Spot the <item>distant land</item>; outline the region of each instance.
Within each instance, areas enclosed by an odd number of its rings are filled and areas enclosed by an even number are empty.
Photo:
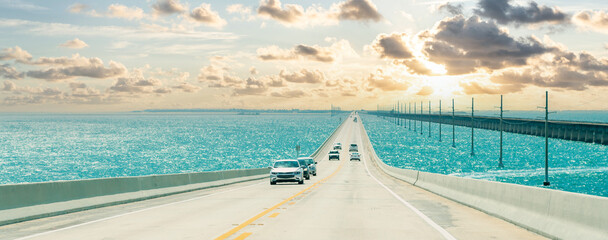
[[[192,112],[197,113],[195,112],[212,113],[230,113],[249,114],[272,113],[331,113],[335,114],[340,113],[347,113],[350,111],[334,110],[314,110],[292,109],[241,109],[234,108],[230,109],[149,109],[137,111],[131,111],[134,112],[141,112],[160,113],[183,112]]]

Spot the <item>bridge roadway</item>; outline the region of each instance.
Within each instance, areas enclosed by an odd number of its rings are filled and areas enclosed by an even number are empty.
[[[302,185],[286,183],[271,186],[267,179],[247,182],[143,201],[46,218],[0,227],[0,239],[227,239],[431,239],[544,239],[542,237],[505,221],[441,197],[386,175],[377,168],[361,147],[363,158],[361,162],[349,161],[348,144],[353,143],[362,144],[358,123],[347,121],[335,140],[346,146],[341,152],[341,161],[327,161],[327,153],[319,155],[318,174]]]

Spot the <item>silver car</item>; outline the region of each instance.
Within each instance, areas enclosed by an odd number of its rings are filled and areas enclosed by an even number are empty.
[[[270,168],[270,184],[274,185],[278,182],[298,182],[298,184],[304,184],[303,168],[297,160],[288,159],[286,160],[276,160]]]
[[[301,157],[297,159],[300,160],[306,160],[307,165],[308,163],[309,173],[315,176],[317,175],[316,163],[317,164],[312,157]]]

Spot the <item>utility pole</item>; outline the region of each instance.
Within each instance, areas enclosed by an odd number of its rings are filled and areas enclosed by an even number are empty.
[[[396,117],[397,115],[396,121],[396,123],[399,127],[400,123],[399,115],[400,109],[400,103],[401,102],[397,101],[397,113]]]
[[[474,153],[474,98],[472,98],[471,113],[471,156],[472,156],[476,155]]]
[[[431,101],[429,101],[429,105],[428,112],[429,113],[428,118],[429,133],[428,137],[431,138]]]
[[[442,116],[441,101],[440,99],[439,102],[439,142],[443,141],[441,139],[441,132]]]
[[[417,131],[416,121],[414,119],[414,128],[415,134]],[[416,106],[416,102],[414,102],[414,114],[417,114]]]
[[[409,102],[409,112],[408,112],[410,116],[409,115],[408,122],[408,127],[411,131],[412,130],[411,125],[411,116],[412,118],[411,111],[411,102]]]
[[[503,95],[501,95],[500,100],[501,105],[500,106],[500,147],[499,164],[499,168],[503,168],[504,167],[503,162]]]
[[[454,97],[452,100],[452,129],[453,127],[452,136],[452,147],[456,148],[455,147],[455,114]]]
[[[549,116],[548,107],[548,91],[546,91],[546,95],[545,114],[545,180],[543,183],[544,186],[549,186],[550,184],[548,177],[548,114]]]
[[[422,118],[423,112],[423,101],[421,101],[420,105],[421,109],[420,116],[420,126],[421,132],[420,130],[421,135],[425,134],[422,132],[424,131],[423,128]]]

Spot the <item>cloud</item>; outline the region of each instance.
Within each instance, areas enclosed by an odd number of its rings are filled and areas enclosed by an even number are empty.
[[[101,79],[119,76],[124,74],[128,71],[125,66],[119,63],[112,61],[109,62],[108,67],[105,67],[102,61],[97,58],[89,58],[86,62],[72,65],[68,65],[60,67],[53,67],[42,70],[33,70],[27,71],[27,76],[50,81],[54,81],[74,78],[79,77],[102,78]]]
[[[129,94],[138,93],[150,93],[154,92],[154,87],[162,85],[160,81],[155,79],[146,79],[140,74],[133,74],[132,76],[126,77],[117,78],[113,85],[108,89],[114,92],[131,93]]]
[[[249,70],[250,74],[255,75],[257,75],[259,73],[257,69],[256,68],[252,66],[252,67],[249,68]]]
[[[256,18],[255,17],[252,13],[252,9],[250,7],[246,7],[242,4],[231,4],[233,5],[229,5],[226,9],[227,12],[233,14],[239,14],[241,17],[237,20],[248,21],[252,21]]]
[[[88,44],[87,44],[83,41],[77,38],[70,40],[60,45],[62,47],[77,49],[84,48],[84,47],[88,47]]]
[[[534,37],[515,39],[505,31],[499,28],[492,22],[483,21],[475,16],[465,20],[461,15],[455,17],[442,20],[432,30],[421,33],[419,37],[425,40],[423,51],[430,61],[435,63],[444,64],[449,74],[462,74],[471,73],[483,68],[491,70],[514,66],[520,66],[525,65],[530,57],[541,55],[555,50],[555,48],[547,47]]]
[[[186,8],[178,1],[180,0],[158,0],[155,4],[151,5],[154,11],[154,15],[169,15],[177,13],[181,13],[186,11]]]
[[[176,89],[178,89],[183,91],[184,92],[192,93],[196,92],[201,89],[200,87],[187,83],[182,83],[180,84],[171,88]]]
[[[607,33],[608,35],[608,12],[600,10],[598,11],[583,11],[578,13],[574,15],[572,19],[574,23],[581,27],[585,29],[590,29],[594,30],[598,32]]]
[[[279,73],[280,78],[288,82],[297,83],[320,83],[324,82],[325,78],[325,76],[322,72],[318,70],[314,70],[310,71],[306,69],[302,69],[298,72],[295,72],[291,73],[287,71],[283,70]]]
[[[389,35],[387,34],[379,34],[371,45],[374,51],[379,54],[381,58],[400,59],[408,59],[413,57],[412,51],[407,43],[407,35],[404,33],[393,33]]]
[[[378,12],[376,6],[369,0],[348,0],[333,4],[328,10],[314,5],[305,9],[303,6],[295,4],[288,4],[282,5],[280,0],[261,0],[257,12],[259,17],[275,20],[287,27],[308,27],[322,25],[334,25],[338,24],[340,20],[369,21],[373,21],[377,22],[383,19],[382,15]]]
[[[309,94],[302,90],[297,89],[295,90],[286,90],[278,92],[272,92],[271,95],[272,97],[291,98],[298,98],[302,97],[309,96]]]
[[[276,46],[272,46],[263,48],[258,48],[257,51],[258,58],[265,61],[276,60],[302,60],[302,59],[321,62],[334,62],[343,57],[344,56],[353,56],[357,54],[354,51],[347,40],[335,41],[330,47],[322,47],[315,45],[311,46],[302,44],[297,45],[293,48],[288,50],[286,49],[282,49]]]
[[[384,91],[403,91],[407,90],[411,85],[407,82],[403,82],[395,80],[392,76],[385,74],[383,70],[379,69],[375,72],[370,74],[366,79],[370,90],[377,89]]]
[[[418,95],[423,96],[427,96],[432,94],[434,93],[434,89],[432,87],[428,86],[424,86],[415,94]]]
[[[561,24],[569,22],[569,16],[557,8],[553,8],[545,6],[539,6],[535,1],[530,1],[528,6],[518,6],[510,4],[511,0],[480,0],[478,3],[478,8],[473,10],[475,13],[481,16],[493,19],[502,24],[508,24],[513,23],[517,25],[522,24],[529,24],[546,23]]]
[[[349,0],[337,4],[339,11],[338,18],[342,20],[354,20],[373,21],[377,22],[383,19],[382,15],[378,11],[375,5],[369,0]]]
[[[250,77],[245,82],[244,86],[238,87],[236,87],[232,90],[234,90],[233,95],[235,96],[256,95],[264,95],[268,90],[268,88],[264,82],[255,79]]]
[[[3,49],[1,53],[0,54],[0,60],[3,61],[11,60],[15,60],[22,63],[28,62],[32,59],[32,55],[30,54],[26,51],[22,49],[18,46],[13,47],[15,48],[9,48]]]
[[[11,81],[7,80],[3,83],[2,91],[10,91],[8,92],[16,90],[17,87],[15,83]]]
[[[16,80],[21,79],[23,78],[25,74],[17,71],[16,68],[13,67],[8,64],[2,64],[4,65],[0,65],[0,77],[8,79],[12,79]]]
[[[73,13],[80,13],[89,8],[89,6],[85,4],[80,3],[76,3],[68,7],[68,11],[69,11]]]
[[[216,11],[211,10],[211,8],[210,4],[203,3],[198,7],[193,9],[189,16],[194,20],[205,24],[209,26],[214,27],[219,29],[226,25],[228,23],[223,19],[222,19]]]
[[[146,15],[142,9],[137,7],[128,7],[124,5],[118,4],[112,4],[108,7],[107,11],[106,16],[114,18],[119,18],[131,20],[140,19],[141,19],[147,16]]]
[[[441,4],[436,7],[436,10],[441,11],[443,11],[453,15],[462,15],[463,13],[463,6],[461,3],[457,4],[453,4],[449,2],[448,2]]]

